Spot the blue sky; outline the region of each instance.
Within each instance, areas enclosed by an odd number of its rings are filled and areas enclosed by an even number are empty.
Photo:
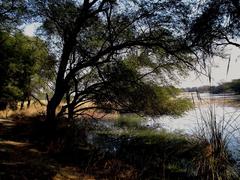
[[[214,61],[214,67],[211,68],[212,84],[212,85],[216,85],[219,83],[223,82],[230,81],[233,79],[240,79],[240,48],[229,46],[225,51],[226,53],[231,55],[231,59],[230,66],[228,74],[227,73],[228,60],[215,57],[215,58],[211,60]],[[185,78],[182,78],[181,83],[178,85],[181,87],[189,87],[206,85],[210,85],[208,77],[196,75],[194,72],[190,72],[189,76]],[[23,28],[24,35],[25,34],[29,36],[34,36],[36,29],[41,25],[38,23],[35,23],[27,25]]]

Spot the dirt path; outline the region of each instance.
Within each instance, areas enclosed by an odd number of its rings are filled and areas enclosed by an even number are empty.
[[[78,179],[95,179],[94,177],[81,172],[81,169],[75,166],[69,166],[61,164],[52,159],[48,156],[46,152],[42,151],[35,145],[30,142],[26,135],[25,129],[20,127],[18,122],[12,120],[0,119],[0,179],[3,180],[12,180],[10,179],[23,180],[45,179],[62,180],[69,179],[73,180]]]

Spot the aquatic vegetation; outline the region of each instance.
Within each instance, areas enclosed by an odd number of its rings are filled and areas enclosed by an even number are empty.
[[[150,127],[142,126],[141,122],[145,120],[140,117],[129,115],[125,115],[120,117],[116,123],[116,127],[105,131],[97,131],[94,143],[95,145],[99,144],[100,149],[105,149],[107,156],[112,156],[116,158],[120,159],[137,167],[140,171],[139,176],[144,179],[145,178],[163,178],[170,179],[176,177],[182,177],[183,179],[190,175],[187,174],[188,166],[192,166],[190,165],[192,157],[194,157],[197,144],[192,141],[191,138],[179,132],[169,132],[165,129],[157,130],[151,129]]]
[[[135,114],[124,114],[126,115],[121,115],[116,119],[115,126],[122,128],[139,128],[141,127],[141,123],[144,119],[144,118]]]
[[[230,136],[232,136],[234,129],[230,130],[237,118],[233,116],[229,117],[223,116],[222,120],[217,120],[217,114],[212,107],[206,112],[201,111],[199,119],[199,126],[197,132],[192,136],[184,134],[180,132],[171,132],[161,128],[157,130],[146,126],[142,126],[141,123],[145,120],[139,116],[126,115],[119,118],[116,124],[117,128],[110,129],[103,132],[99,130],[98,134],[102,139],[108,139],[109,145],[113,145],[115,147],[115,156],[133,164],[134,164],[144,171],[142,175],[148,177],[150,172],[163,179],[164,173],[167,177],[174,174],[181,174],[182,177],[191,177],[203,179],[237,179],[239,176],[237,168],[228,146]],[[109,143],[114,140],[113,144]]]
[[[229,149],[228,146],[230,136],[238,129],[233,129],[233,131],[228,130],[231,128],[232,130],[232,124],[235,119],[231,118],[227,119],[224,115],[221,120],[217,120],[217,115],[214,106],[210,106],[208,112],[201,112],[201,124],[199,124],[198,130],[195,136],[201,148],[198,152],[196,157],[193,159],[193,163],[195,170],[196,175],[204,179],[238,179],[239,175],[238,173]]]

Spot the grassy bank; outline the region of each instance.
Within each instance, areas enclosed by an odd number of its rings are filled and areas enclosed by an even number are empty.
[[[239,172],[228,148],[227,135],[225,132],[226,129],[222,129],[223,122],[217,122],[212,111],[208,119],[203,119],[204,123],[199,129],[201,133],[197,133],[191,136],[178,132],[170,132],[164,129],[159,130],[155,130],[145,126],[141,126],[142,119],[136,116],[121,116],[115,124],[117,128],[102,132],[98,130],[99,140],[98,142],[105,143],[118,149],[113,153],[115,158],[117,157],[133,165],[141,170],[141,177],[146,178],[174,179],[174,177],[178,177],[180,179],[239,179]],[[106,149],[112,149],[104,147]],[[108,142],[113,142],[112,144]]]

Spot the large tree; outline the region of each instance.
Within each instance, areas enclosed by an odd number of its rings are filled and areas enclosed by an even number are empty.
[[[49,36],[48,40],[55,43],[55,49],[58,49],[59,57],[57,75],[54,93],[48,103],[47,110],[47,119],[56,124],[56,109],[65,95],[67,99],[67,106],[69,113],[77,108],[81,113],[84,109],[79,110],[79,105],[90,101],[94,103],[94,106],[89,108],[113,109],[118,110],[124,107],[138,111],[150,102],[150,106],[156,114],[164,114],[168,110],[162,111],[161,100],[157,100],[160,90],[159,84],[164,85],[164,79],[167,80],[171,79],[176,70],[183,72],[188,68],[193,70],[195,63],[194,56],[192,53],[193,45],[187,38],[188,26],[189,18],[187,14],[191,13],[191,5],[185,1],[156,1],[134,0],[127,1],[115,0],[86,0],[82,1],[66,0],[47,0],[43,1],[34,1],[35,9],[38,19],[42,20],[44,32]]]

